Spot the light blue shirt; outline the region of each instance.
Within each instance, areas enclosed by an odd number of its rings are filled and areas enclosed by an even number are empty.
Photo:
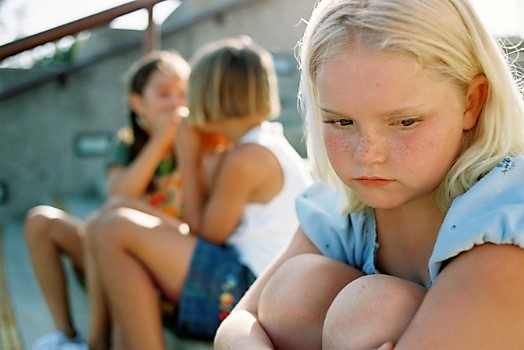
[[[503,244],[511,244],[524,248],[524,155],[506,158],[465,193],[454,200],[446,215],[440,230],[428,265],[429,275],[427,287],[431,286],[441,270],[443,263],[474,246],[486,243]],[[374,211],[367,206],[363,211],[350,213],[347,217],[340,215],[340,194],[326,184],[315,183],[300,195],[296,201],[297,213],[302,230],[323,255],[345,263],[359,269],[365,274],[375,274],[380,273],[374,265],[378,247]]]

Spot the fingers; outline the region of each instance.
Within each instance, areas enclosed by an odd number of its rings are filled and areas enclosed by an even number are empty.
[[[377,350],[393,350],[394,346],[393,348],[393,343],[389,342],[387,342],[385,343],[378,348]]]

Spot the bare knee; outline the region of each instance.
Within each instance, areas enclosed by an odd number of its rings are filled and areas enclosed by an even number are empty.
[[[111,210],[105,210],[90,218],[86,223],[86,231],[84,237],[84,245],[88,252],[92,253],[101,251],[102,249],[106,248],[114,242],[115,234],[118,230],[119,225],[122,223],[115,209]]]
[[[55,212],[59,210],[49,206],[41,205],[32,208],[26,216],[24,224],[24,233],[26,240],[29,244],[37,243],[44,239],[45,240],[50,239],[51,228],[53,221],[57,216]]]
[[[333,299],[344,286],[352,280],[360,276],[360,272],[346,265],[319,255],[307,254],[294,257],[286,262],[269,281],[261,295],[259,306],[259,317],[260,321],[277,347],[286,348],[313,348],[320,346],[323,318]]]
[[[86,249],[91,250],[98,250],[97,246],[105,244],[122,230],[120,226],[127,222],[120,213],[120,209],[128,207],[136,200],[123,196],[112,196],[99,211],[88,218],[86,222],[85,243]]]
[[[305,307],[304,303],[309,303],[310,299],[321,301],[315,297],[315,293],[321,289],[330,289],[334,287],[334,293],[338,293],[339,288],[330,284],[322,284],[321,280],[332,275],[332,265],[338,263],[332,260],[319,255],[311,254],[304,254],[292,258],[283,264],[267,284],[261,296],[260,307],[262,315],[281,314],[295,319],[298,317],[310,317],[317,312],[311,305]],[[317,305],[321,310],[324,306]],[[326,304],[326,311],[329,304]],[[319,293],[324,295],[324,291]]]
[[[125,196],[116,195],[108,199],[107,201],[101,209],[101,214],[104,215],[114,212],[117,208],[124,207],[128,206],[133,200]]]
[[[418,309],[425,294],[425,289],[418,285],[395,277],[384,275],[369,275],[357,279],[349,284],[337,295],[327,313],[324,324],[322,340],[323,344],[322,348],[329,349],[367,349],[376,348],[387,341],[396,341],[400,336],[414,316]]]

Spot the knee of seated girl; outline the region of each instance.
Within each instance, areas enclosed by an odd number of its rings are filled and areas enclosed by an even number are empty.
[[[62,228],[66,225],[65,213],[61,210],[47,205],[38,205],[30,210],[26,216],[24,224],[24,230],[23,230],[26,240],[29,244],[33,243],[38,244],[43,240],[52,240],[51,237],[55,227]]]
[[[361,276],[361,272],[345,264],[317,254],[303,254],[291,258],[285,262],[271,278],[262,292],[259,304],[259,316],[262,324],[281,324],[287,319],[292,325],[299,319],[304,322],[308,320],[314,321],[324,316],[327,309],[333,299],[341,289],[351,281]]]
[[[376,348],[388,341],[397,341],[418,310],[425,294],[425,289],[417,284],[393,276],[377,274],[363,276],[353,281],[340,291],[327,311],[323,329],[323,347],[332,349],[343,348]]]

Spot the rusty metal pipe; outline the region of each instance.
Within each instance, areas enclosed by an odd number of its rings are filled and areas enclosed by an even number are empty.
[[[101,26],[107,25],[114,19],[123,15],[145,8],[151,13],[154,5],[166,0],[136,0],[90,16],[59,26],[37,34],[0,46],[0,60],[1,60],[27,50],[46,43],[55,41],[69,35],[73,35],[79,32]],[[152,15],[148,17],[152,18]]]
[[[158,39],[157,35],[158,29],[156,23],[154,22],[153,15],[154,10],[153,6],[152,6],[147,9],[148,11],[148,25],[146,31],[144,47],[145,47],[145,52],[148,52],[158,48]]]

